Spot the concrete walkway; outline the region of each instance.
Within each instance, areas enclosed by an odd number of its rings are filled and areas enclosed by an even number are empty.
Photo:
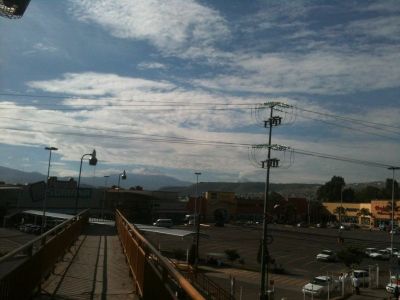
[[[53,273],[43,285],[40,295],[34,299],[99,299],[103,300],[108,299],[139,299],[135,294],[132,278],[129,275],[129,269],[125,259],[115,227],[111,224],[88,223],[83,233],[75,244],[65,256],[63,260],[58,263]]]

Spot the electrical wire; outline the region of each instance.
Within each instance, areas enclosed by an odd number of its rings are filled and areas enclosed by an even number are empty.
[[[111,101],[109,100],[120,102],[137,102],[146,103],[169,104],[174,104],[196,106],[200,105],[204,105],[235,106],[251,106],[253,107],[259,103],[238,102],[236,103],[226,103],[204,102],[191,102],[173,101],[169,101],[154,99],[150,100],[132,99],[134,98],[128,99],[122,99],[115,97],[86,96],[61,96],[53,95],[55,96],[47,95],[20,94],[6,93],[0,93],[0,96],[12,96],[19,97],[36,98],[65,99],[78,100],[83,101],[81,100],[94,101]],[[50,102],[49,105],[53,105]]]
[[[381,127],[385,127],[397,129],[400,129],[400,126],[389,125],[387,124],[374,122],[357,119],[353,118],[345,117],[337,115],[327,113],[319,112],[299,107],[300,106],[292,106],[299,110],[315,114],[317,114],[329,117],[346,121],[361,124],[365,126],[368,125]],[[371,127],[377,129],[379,129],[375,127]]]
[[[0,129],[21,132],[46,133],[58,135],[75,136],[83,137],[100,138],[116,139],[131,140],[140,141],[157,142],[161,142],[177,144],[201,145],[208,146],[236,147],[248,147],[252,145],[250,144],[229,142],[216,141],[208,140],[202,140],[183,138],[171,138],[167,137],[163,138],[139,137],[131,135],[127,136],[100,134],[88,133],[74,132],[60,131],[44,130],[24,129],[12,127],[0,127]]]

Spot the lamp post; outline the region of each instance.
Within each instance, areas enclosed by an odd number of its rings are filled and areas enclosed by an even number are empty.
[[[199,244],[200,226],[200,213],[197,212],[198,191],[198,179],[201,174],[201,172],[196,172],[194,173],[196,176],[196,189],[195,208],[195,214],[196,238],[196,249],[195,266],[195,270],[197,271],[199,255]]]
[[[343,203],[343,190],[345,185],[344,183],[341,187],[340,195],[340,199],[341,203],[340,201],[341,204],[339,212],[339,230],[341,230],[342,226],[342,219]]]
[[[194,229],[196,228],[197,220],[196,221],[197,213],[197,205],[198,189],[198,178],[201,174],[201,172],[196,172],[194,173],[196,176],[196,185],[195,198],[196,196],[194,203],[194,217],[195,215],[194,222]]]
[[[104,194],[101,213],[101,217],[104,221],[104,210],[106,195],[107,182],[109,177],[111,176],[108,175],[104,175],[106,176],[103,176],[105,180],[104,185]]]
[[[119,174],[118,181],[118,191],[120,188],[120,179],[123,178],[121,179],[126,180],[127,177],[126,172],[124,169],[123,173]]]
[[[391,229],[390,236],[391,248],[390,253],[391,251],[391,258],[393,255],[393,244],[394,226],[394,186],[395,170],[399,170],[400,168],[400,167],[396,167],[392,166],[387,169],[392,170],[392,203],[391,222]]]
[[[118,191],[117,195],[118,201],[118,206],[122,205],[121,204],[120,197],[120,180],[122,177],[122,180],[126,180],[127,177],[125,169],[122,174],[121,172],[118,177]]]
[[[44,147],[46,148],[44,149],[49,151],[49,153],[48,170],[46,180],[45,190],[45,194],[43,200],[43,211],[41,229],[41,233],[43,234],[45,226],[46,226],[46,204],[47,200],[48,184],[49,177],[50,173],[51,159],[52,151],[56,151],[59,149],[55,147]]]
[[[77,190],[75,201],[75,215],[77,215],[78,211],[78,205],[80,186],[80,181],[81,177],[82,165],[84,157],[89,156],[90,156],[89,161],[89,165],[95,166],[97,163],[96,151],[95,149],[91,152],[93,153],[89,153],[82,155],[80,163],[80,167],[78,179]]]

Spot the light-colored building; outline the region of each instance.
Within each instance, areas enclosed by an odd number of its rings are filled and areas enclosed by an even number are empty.
[[[343,203],[342,205],[344,209],[344,215],[342,215],[342,222],[354,223],[363,226],[367,226],[376,227],[381,224],[390,225],[392,216],[391,200],[389,199],[380,200],[379,198],[375,200],[371,200],[371,202],[357,203]],[[331,214],[336,216],[337,219],[339,219],[338,208],[342,206],[340,202],[324,202],[323,205]],[[394,210],[394,225],[400,225],[400,201],[395,201]]]

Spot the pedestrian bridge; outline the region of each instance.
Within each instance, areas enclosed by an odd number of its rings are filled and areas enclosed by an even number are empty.
[[[67,220],[35,239],[0,258],[0,299],[20,300],[27,299],[163,299],[231,299],[217,286],[208,284],[202,276],[203,285],[196,279],[197,275],[188,273],[184,276],[175,268],[173,263],[160,254],[117,209],[115,221],[89,221],[89,212],[87,209],[71,219]]]

